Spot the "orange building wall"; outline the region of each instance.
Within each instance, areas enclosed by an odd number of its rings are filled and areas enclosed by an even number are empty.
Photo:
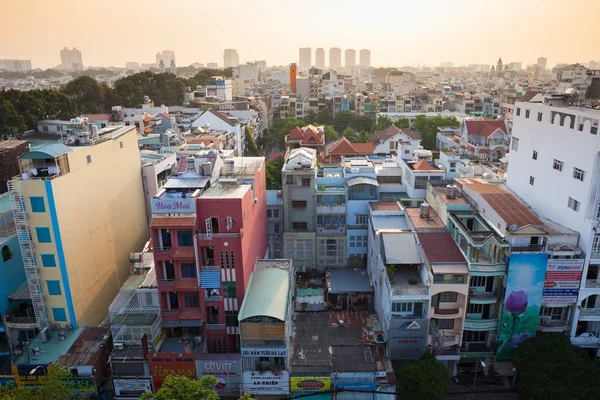
[[[294,63],[290,65],[290,90],[293,92],[297,91],[296,90],[296,85],[297,69],[297,65]]]

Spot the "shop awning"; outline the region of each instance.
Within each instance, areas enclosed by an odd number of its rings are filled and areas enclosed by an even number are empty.
[[[469,275],[468,265],[464,263],[457,263],[455,264],[431,264],[433,274],[440,275]]]

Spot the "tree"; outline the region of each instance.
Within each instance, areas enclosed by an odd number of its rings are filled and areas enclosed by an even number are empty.
[[[400,118],[393,124],[397,127],[401,129],[408,128],[410,128],[410,122],[408,118]]]
[[[373,127],[373,131],[380,131],[385,129],[391,126],[393,121],[389,118],[385,116],[381,116],[379,117],[378,117],[376,122]]]
[[[247,125],[245,128],[245,142],[246,146],[245,148],[244,155],[249,156],[259,156],[259,151],[251,130]]]
[[[324,128],[325,138],[325,142],[328,143],[333,142],[339,139],[339,135],[338,134],[335,130],[332,125],[325,125]]]
[[[284,161],[284,157],[282,156],[270,161],[266,163],[266,178],[267,190],[281,190],[282,186],[282,176],[281,172],[283,167]]]
[[[318,119],[319,124],[330,125],[333,123],[333,117],[330,111],[327,107],[325,107],[319,112]]]
[[[220,400],[215,388],[218,382],[217,378],[213,376],[204,376],[198,380],[193,380],[186,377],[170,375],[166,377],[162,386],[156,394],[146,393],[140,397],[141,400],[195,400],[199,399],[206,400]]]
[[[558,334],[547,337],[535,337],[527,339],[519,345],[514,362],[517,368],[516,385],[520,398],[532,400],[554,400],[565,399],[580,400],[597,398],[600,388],[600,368],[598,364],[590,360],[584,350],[572,346],[567,337]]]
[[[357,140],[358,138],[357,143],[367,143],[369,134],[366,130],[362,130],[359,134]]]
[[[103,109],[104,93],[102,87],[97,82],[97,81],[89,76],[82,76],[71,81],[64,87],[63,92],[79,106],[79,110],[83,113],[102,113]]]
[[[342,136],[349,140],[349,141],[354,143],[357,142],[358,142],[358,136],[356,132],[350,127],[348,127],[344,129]]]
[[[26,126],[23,118],[15,109],[11,102],[0,98],[0,133],[6,140],[10,136],[20,138]]]
[[[308,124],[313,124],[318,123],[318,119],[319,115],[315,110],[311,109],[309,109],[305,115],[306,116],[302,119]]]
[[[355,114],[351,111],[343,110],[345,111],[340,111],[336,113],[333,119],[333,123],[334,129],[338,132],[343,132],[346,128],[350,127],[354,127],[355,121]]]
[[[449,388],[450,382],[450,372],[427,351],[419,360],[411,362],[402,369],[399,376],[398,389],[403,399],[410,400],[443,400]]]
[[[459,123],[457,119],[453,117],[444,117],[440,116],[428,117],[424,115],[417,115],[412,125],[412,129],[422,134],[422,138],[421,144],[425,149],[436,150],[436,138],[438,130],[436,129],[439,127],[458,127]]]
[[[59,365],[54,365],[47,371],[47,375],[40,378],[42,383],[18,388],[14,386],[4,386],[0,387],[0,399],[13,400],[33,400],[37,399],[54,400],[71,400],[76,393],[75,387],[69,384],[70,373],[68,369]]]

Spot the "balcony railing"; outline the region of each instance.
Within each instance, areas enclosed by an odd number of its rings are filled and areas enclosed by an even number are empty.
[[[220,266],[208,265],[203,265],[205,266],[201,266],[201,271],[220,271],[221,267]]]
[[[154,248],[154,253],[169,253],[171,251],[171,247],[156,247],[158,248]]]
[[[496,299],[496,293],[494,292],[473,291],[472,291],[470,293],[470,299],[477,300],[492,300]]]
[[[584,308],[580,309],[580,317],[596,317],[600,318],[600,308]]]
[[[198,239],[201,240],[209,240],[215,238],[235,238],[239,237],[240,233],[214,233],[212,234],[197,234]]]
[[[483,331],[488,331],[497,329],[498,323],[498,319],[466,319],[464,326],[464,330]]]
[[[595,279],[586,279],[585,283],[585,287],[588,288],[600,288],[600,282]]]
[[[222,302],[223,298],[223,296],[205,296],[205,302]]]
[[[546,245],[529,245],[525,246],[513,246],[511,250],[513,251],[511,252],[544,252],[546,249]]]
[[[173,316],[178,314],[179,313],[179,309],[165,309],[167,310],[162,310],[162,314],[166,316]]]
[[[173,279],[160,279],[159,282],[159,284],[164,285],[170,285],[174,284],[175,280]]]
[[[5,321],[8,323],[20,323],[22,324],[27,323],[31,323],[35,324],[36,320],[34,316],[18,316],[8,315],[8,313],[5,317]]]
[[[207,324],[207,330],[211,331],[224,330],[225,330],[225,324]]]
[[[544,318],[540,318],[539,323],[542,327],[547,328],[557,328],[562,329],[566,328],[568,324],[568,320],[552,320]]]
[[[445,309],[437,307],[432,307],[431,310],[431,316],[435,318],[442,319],[448,319],[460,317],[463,313],[463,307],[459,308]]]

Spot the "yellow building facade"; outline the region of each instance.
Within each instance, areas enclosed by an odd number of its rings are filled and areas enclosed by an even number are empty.
[[[20,156],[22,177],[22,198],[26,208],[43,299],[50,324],[73,328],[97,325],[107,314],[109,305],[130,273],[128,255],[142,247],[147,240],[148,234],[140,160],[135,127],[118,127],[101,134],[98,140],[82,145],[69,147],[59,144],[44,145]]]

